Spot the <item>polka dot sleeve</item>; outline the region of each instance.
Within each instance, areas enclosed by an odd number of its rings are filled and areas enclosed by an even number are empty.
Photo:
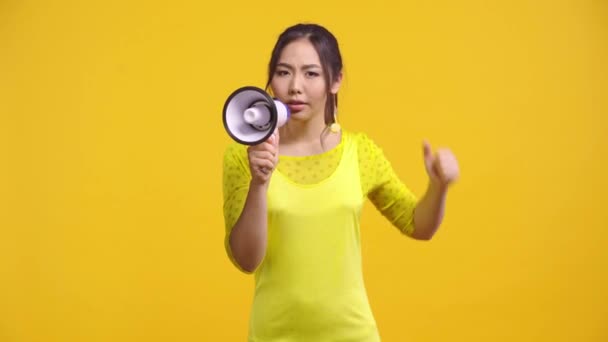
[[[240,144],[233,143],[227,147],[224,154],[223,161],[223,210],[225,225],[225,241],[224,241],[226,252],[229,258],[236,267],[242,270],[234,258],[230,249],[229,240],[230,232],[240,216],[247,197],[251,176],[248,165],[247,152],[246,148]]]
[[[410,236],[413,232],[414,228],[413,224],[414,212],[417,202],[417,198],[398,177],[380,147],[373,142],[366,134],[358,133],[358,148],[362,190],[367,196],[373,204],[381,213],[385,217],[397,228],[404,234]]]

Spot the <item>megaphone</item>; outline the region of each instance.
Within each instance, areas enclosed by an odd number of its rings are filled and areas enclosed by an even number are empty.
[[[287,105],[276,99],[271,98],[269,94],[260,88],[252,86],[246,86],[238,89],[229,96],[224,105],[223,112],[223,123],[227,132],[232,139],[242,144],[249,145],[256,145],[265,141],[273,134],[276,128],[280,127],[286,123],[290,116],[290,111]]]

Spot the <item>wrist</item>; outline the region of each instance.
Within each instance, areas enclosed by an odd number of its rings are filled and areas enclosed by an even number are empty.
[[[265,182],[253,179],[250,182],[249,187],[250,191],[257,192],[263,192],[265,193],[268,188],[269,181],[267,181]]]
[[[448,186],[447,184],[443,184],[438,181],[436,181],[430,180],[429,183],[428,188],[428,192],[440,195],[447,193]]]

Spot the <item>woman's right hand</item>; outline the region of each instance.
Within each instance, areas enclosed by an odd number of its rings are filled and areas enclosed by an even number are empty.
[[[272,174],[278,163],[279,155],[279,134],[277,129],[265,142],[252,146],[248,146],[248,159],[252,178],[251,183],[259,185],[266,185],[268,184]]]

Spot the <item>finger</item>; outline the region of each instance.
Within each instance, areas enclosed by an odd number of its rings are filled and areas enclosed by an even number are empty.
[[[259,159],[274,160],[275,156],[272,152],[268,151],[255,151],[251,152],[251,157]]]
[[[280,136],[279,130],[277,130],[279,129],[275,130],[276,138],[276,146],[279,146]]]
[[[276,145],[274,146],[278,145],[278,141],[279,137],[278,136],[279,134],[278,129],[275,129],[271,135],[268,140],[271,144]]]
[[[455,157],[451,152],[452,151],[446,149],[446,150],[442,151],[441,155],[441,163],[443,167],[445,174],[449,181],[453,181],[457,179],[459,172],[458,163]]]
[[[257,160],[251,165],[256,169],[262,169],[273,170],[274,168],[274,164],[272,161],[264,159],[259,159],[261,160]]]
[[[277,148],[270,143],[266,142],[263,143],[255,146],[250,147],[249,152],[251,153],[267,151],[274,155],[278,154],[277,153]]]
[[[250,150],[256,151],[267,150],[274,148],[274,146],[272,142],[269,140],[271,140],[270,138],[266,141],[256,145],[250,146]]]
[[[442,182],[446,182],[447,178],[446,175],[445,164],[445,160],[441,158],[438,156],[435,161],[435,170],[439,178]]]
[[[423,157],[426,168],[429,173],[433,172],[433,162],[435,158],[434,157],[432,153],[432,151],[430,143],[425,139],[423,141]]]
[[[266,168],[262,167],[258,168],[258,171],[264,175],[265,176],[267,176],[270,172],[270,170]]]
[[[251,167],[257,168],[262,167],[267,167],[273,169],[274,169],[275,164],[274,160],[268,159],[259,159],[255,158],[251,163]]]
[[[272,151],[274,152],[276,150],[277,146],[275,141],[276,141],[275,137],[271,137],[270,139],[269,137],[269,141],[263,143],[262,146],[265,150]]]
[[[279,131],[275,129],[275,130],[272,136],[272,145],[276,148],[278,148],[279,144],[279,139],[280,139],[279,135]]]
[[[423,141],[423,154],[425,158],[429,158],[432,154],[431,146],[429,142],[425,139]]]

